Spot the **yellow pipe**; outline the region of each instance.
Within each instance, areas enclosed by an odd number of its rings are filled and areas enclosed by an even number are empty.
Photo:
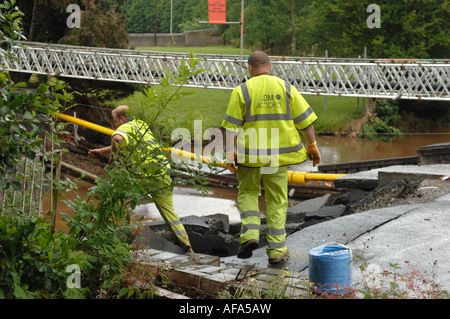
[[[288,183],[297,184],[309,184],[311,180],[332,181],[336,178],[341,177],[347,174],[333,174],[313,173],[290,171],[288,171]],[[55,113],[55,115],[65,121],[74,123],[110,136],[114,133],[114,130],[77,118],[64,114],[59,113]],[[193,160],[197,160],[199,157],[195,154],[177,149],[171,148],[161,148],[165,152],[171,153],[185,158]],[[211,164],[225,168],[227,167],[226,162],[219,162],[215,163],[209,157],[200,156],[201,162],[207,164]]]
[[[332,181],[337,178],[340,177],[347,175],[345,174],[330,174],[316,173],[300,172],[292,171],[288,171],[288,183],[297,184],[309,184],[311,180]]]
[[[226,162],[213,162],[210,158],[202,156],[199,156],[193,153],[187,152],[177,149],[169,147],[170,148],[162,148],[162,151],[185,158],[193,160],[197,160],[200,158],[201,162],[207,164],[211,164],[215,166],[219,166],[224,168],[228,168]]]
[[[88,128],[110,136],[114,133],[114,130],[96,124],[77,118],[64,114],[59,113],[55,113],[55,115],[65,121],[71,122]]]

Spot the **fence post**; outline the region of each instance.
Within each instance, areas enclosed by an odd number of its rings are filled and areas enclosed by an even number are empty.
[[[51,230],[53,234],[55,232],[57,207],[58,197],[58,190],[55,186],[54,184],[60,180],[61,169],[62,155],[62,151],[59,151],[58,154],[58,159],[57,159],[55,175],[54,178],[52,175],[52,199],[50,216]]]

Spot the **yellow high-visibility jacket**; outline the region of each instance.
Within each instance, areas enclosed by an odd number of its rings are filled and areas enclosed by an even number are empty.
[[[228,130],[238,134],[237,143],[237,163],[248,167],[281,166],[301,163],[307,159],[306,150],[303,145],[298,131],[306,128],[318,118],[313,110],[293,85],[277,77],[269,75],[260,75],[250,79],[233,90],[228,105],[225,118],[221,126]]]
[[[113,135],[119,135],[123,137],[124,141],[122,146],[128,145],[132,143],[132,139],[137,136],[146,142],[152,143],[154,140],[152,133],[147,124],[140,120],[132,118],[125,123],[119,126],[113,134]]]
[[[127,158],[131,151],[135,152],[137,156],[132,157],[132,160],[139,162],[137,166],[134,166],[134,173],[150,176],[160,177],[166,175],[166,169],[170,167],[166,157],[158,152],[151,151],[157,148],[159,148],[149,127],[146,123],[139,119],[132,118],[127,122],[119,126],[113,134],[122,136],[124,140],[121,146],[121,152],[125,152],[123,157]],[[159,162],[160,165],[153,165]]]

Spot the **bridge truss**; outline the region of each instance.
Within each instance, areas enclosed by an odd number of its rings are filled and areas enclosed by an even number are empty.
[[[356,97],[399,99],[443,100],[450,101],[450,60],[396,60],[308,58],[271,57],[272,74],[289,81],[303,94]],[[166,72],[176,73],[189,55],[184,53],[166,53],[150,51],[124,50],[49,44],[28,42],[22,42],[22,45],[13,47],[17,60],[8,59],[5,55],[0,54],[0,65],[2,69],[10,71],[51,75],[62,77],[147,84],[159,84]],[[199,66],[203,71],[191,78],[187,86],[192,87],[218,89],[232,89],[249,78],[245,65],[238,56],[212,55],[197,55]]]

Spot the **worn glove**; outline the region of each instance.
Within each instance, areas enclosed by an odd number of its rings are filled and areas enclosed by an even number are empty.
[[[306,150],[308,159],[313,161],[313,165],[314,167],[318,164],[320,163],[321,158],[320,153],[316,145],[316,142],[313,143],[308,145]]]
[[[237,173],[237,166],[236,159],[237,157],[235,152],[228,152],[227,155],[227,167],[229,171],[235,174]]]
[[[228,164],[227,167],[229,171],[235,174],[237,173],[237,166],[236,166],[233,164]]]

